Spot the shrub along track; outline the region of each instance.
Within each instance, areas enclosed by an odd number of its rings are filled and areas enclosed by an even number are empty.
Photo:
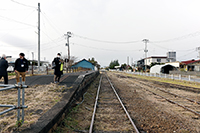
[[[165,133],[177,132],[182,133],[192,132],[196,133],[200,132],[199,126],[200,122],[199,121],[199,117],[194,117],[190,115],[185,115],[187,113],[183,109],[170,103],[165,100],[146,91],[135,83],[139,84],[139,82],[123,74],[116,74],[108,71],[108,76],[116,89],[116,90],[125,106],[140,132],[145,133]],[[99,82],[99,76],[90,86],[87,92],[84,97],[84,102],[80,105],[75,107],[61,124],[59,128],[58,128],[56,132],[88,132],[90,125],[91,117],[92,119],[93,107],[95,102],[95,98]],[[105,107],[102,103],[110,104],[106,99],[100,100],[99,109],[98,111],[102,112],[106,112]],[[97,123],[94,129],[105,127],[109,125],[101,125]],[[122,119],[122,114],[117,113],[112,115],[112,117],[116,116]],[[109,126],[113,126],[116,124],[114,120],[104,122],[113,124]],[[130,128],[126,127],[126,131],[132,132]],[[118,127],[118,131],[122,131],[123,125],[122,127]],[[153,82],[149,81],[144,81],[150,84],[154,84]],[[118,104],[116,102],[116,108],[118,108]],[[181,110],[185,114],[180,114]],[[110,132],[111,131],[110,128],[106,129]],[[112,94],[103,94],[108,96]],[[97,120],[100,118],[97,114]]]

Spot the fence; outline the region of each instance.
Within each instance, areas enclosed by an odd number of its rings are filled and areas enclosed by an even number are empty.
[[[10,85],[0,84],[0,87],[4,87],[5,88],[0,88],[0,91],[4,91],[16,88],[18,92],[18,101],[17,106],[15,105],[1,105],[0,103],[0,107],[5,107],[10,108],[5,110],[1,112],[0,111],[0,115],[2,115],[6,113],[15,109],[17,109],[17,121],[20,122],[21,120],[21,124],[23,124],[24,120],[24,108],[26,108],[29,106],[24,105],[25,98],[24,93],[25,93],[25,89],[23,89],[29,87],[26,85],[16,86],[18,85]],[[21,89],[22,91],[22,99],[21,96]],[[22,118],[20,121],[20,115]],[[21,98],[22,100],[22,105],[21,102]],[[22,110],[22,114],[21,115],[21,110]],[[20,126],[19,123],[18,126]]]
[[[53,74],[54,73],[54,69],[47,67],[42,67],[39,72],[39,69],[36,67],[32,67],[34,66],[30,67],[29,72],[28,70],[28,74],[33,74],[31,75],[38,74],[47,74],[45,75]],[[80,71],[82,71],[77,68],[64,68],[63,72],[66,73],[64,72],[68,73],[72,73]]]
[[[151,77],[155,77],[166,78],[171,79],[182,80],[187,81],[200,82],[200,78],[196,77],[198,76],[185,75],[177,74],[179,75],[171,74],[166,74],[158,73],[160,74],[156,73],[140,73],[134,72],[136,73],[132,73],[134,74],[147,76]]]
[[[168,74],[156,73],[152,73],[138,72],[123,71],[118,71],[121,72],[126,72],[126,73],[139,75],[152,77],[156,77],[165,78],[179,80],[189,81],[196,82],[200,82],[200,77],[193,75],[188,75],[174,74]]]

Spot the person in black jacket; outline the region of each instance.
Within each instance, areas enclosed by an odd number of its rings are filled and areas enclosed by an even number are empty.
[[[8,62],[6,60],[6,56],[7,55],[3,54],[1,59],[0,60],[0,80],[3,76],[4,78],[4,84],[8,84],[8,72],[7,74]]]
[[[62,54],[58,53],[56,59],[55,57],[52,63],[52,64],[54,71],[54,83],[56,83],[60,81],[61,76],[63,73],[63,62],[65,62],[61,59],[61,55]]]
[[[24,56],[26,55],[24,53],[20,53],[19,55],[20,59],[19,57],[15,62],[15,66],[14,71],[15,69],[16,77],[17,85],[20,85],[21,84],[20,81],[20,74],[22,78],[22,86],[23,85],[25,85],[25,76],[27,71],[28,73],[28,62],[26,58]]]

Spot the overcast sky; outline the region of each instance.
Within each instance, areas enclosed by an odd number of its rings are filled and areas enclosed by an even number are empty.
[[[39,0],[2,0],[0,6],[0,53],[17,57],[20,52],[24,52],[26,54],[26,58],[32,59],[31,52],[34,52],[34,58],[37,59],[37,33],[38,17],[37,6],[39,1],[41,5],[41,60],[45,60],[52,61],[58,52],[62,52],[62,55],[67,55],[67,48],[65,45],[65,39],[64,35],[69,31],[73,33],[73,35],[70,39],[70,47],[71,55],[79,58],[77,59],[90,58],[94,57],[99,62],[101,66],[108,66],[111,60],[116,60],[117,58],[121,64],[127,62],[127,56],[134,61],[144,58],[144,44],[143,39],[149,39],[148,48],[148,56],[159,55],[165,56],[168,51],[172,50],[177,52],[177,60],[197,59],[198,53],[195,49],[200,46],[200,18],[199,16],[200,10],[199,6],[200,2],[199,0]]]

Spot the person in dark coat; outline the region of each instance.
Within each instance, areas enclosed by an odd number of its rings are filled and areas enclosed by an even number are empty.
[[[0,60],[0,80],[3,76],[4,78],[4,84],[8,84],[8,72],[7,74],[8,63],[6,59],[6,55],[4,54],[3,54],[1,59]]]
[[[24,56],[26,55],[24,53],[20,53],[19,55],[20,59],[19,57],[15,62],[15,66],[14,71],[15,69],[16,77],[17,85],[21,85],[20,80],[20,74],[22,78],[22,85],[25,85],[25,78],[26,74],[28,71],[28,61]]]
[[[54,71],[54,83],[58,83],[60,80],[61,76],[63,73],[63,60],[61,59],[61,55],[62,54],[58,53],[56,59],[55,57],[52,63],[52,64]]]

